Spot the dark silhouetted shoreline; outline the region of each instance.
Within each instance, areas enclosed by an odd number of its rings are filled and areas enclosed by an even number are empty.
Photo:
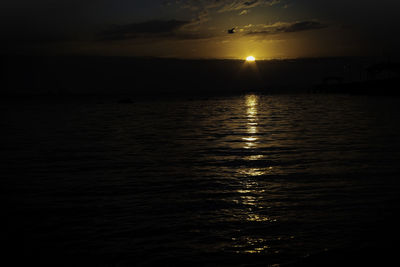
[[[393,94],[392,89],[397,83],[396,79],[380,81],[368,80],[366,68],[371,65],[372,59],[362,58],[324,58],[289,60],[281,60],[259,61],[255,63],[246,63],[242,60],[192,60],[145,58],[110,57],[25,57],[1,57],[2,64],[1,93],[5,95],[92,95],[100,94],[119,95],[147,95],[151,96],[172,95],[220,95],[254,92],[269,94],[296,93],[306,93],[310,92],[331,93],[369,94],[376,92],[383,94]],[[330,76],[340,77],[340,82],[333,84],[323,84],[324,78]],[[375,89],[383,86],[382,90]]]

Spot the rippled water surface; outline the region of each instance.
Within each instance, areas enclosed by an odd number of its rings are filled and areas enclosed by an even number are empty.
[[[125,266],[163,264],[237,265],[256,264],[272,265],[294,262],[305,256],[327,250],[375,244],[391,231],[385,228],[398,210],[399,189],[400,127],[399,99],[339,96],[278,96],[244,95],[230,97],[196,98],[140,99],[131,104],[120,104],[114,99],[72,99],[61,101],[10,101],[2,103],[1,140],[2,193],[7,203],[8,241],[13,253],[45,262],[95,262],[97,266]]]

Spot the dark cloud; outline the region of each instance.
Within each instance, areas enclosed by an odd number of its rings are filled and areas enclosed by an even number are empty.
[[[166,21],[158,20],[149,21],[140,23],[135,23],[124,25],[116,25],[112,26],[108,29],[100,33],[100,38],[106,40],[116,40],[133,39],[141,37],[169,36],[174,34],[178,30],[184,26],[189,24],[192,22],[188,21],[172,20]]]
[[[176,1],[181,7],[193,10],[197,10],[200,9],[205,10],[209,10],[213,9],[219,12],[225,12],[241,10],[254,8],[260,6],[271,6],[280,2],[280,0],[182,0],[180,1]],[[176,2],[174,1],[169,1],[168,3]]]
[[[284,32],[294,32],[312,30],[326,28],[327,26],[316,21],[304,21],[300,22],[297,22],[290,25],[282,29],[279,30],[282,30]]]
[[[167,20],[169,21],[158,20],[146,21],[148,22],[135,23],[124,25],[115,25],[106,30],[102,32],[98,35],[99,39],[105,41],[110,41],[125,40],[142,38],[147,38],[178,39],[199,39],[208,38],[211,36],[203,35],[194,31],[183,30],[184,27],[188,27],[192,25],[196,25],[199,21]]]
[[[263,29],[261,30],[252,30],[247,32],[246,35],[269,35],[283,33],[289,33],[305,31],[322,29],[327,27],[328,26],[317,21],[299,21],[301,22],[287,23],[276,23],[272,25],[263,25]]]
[[[225,12],[238,10],[249,9],[259,6],[270,6],[279,3],[279,0],[230,0],[227,0],[223,1],[217,1],[215,2],[220,2],[222,4],[220,10],[219,8],[219,12]]]

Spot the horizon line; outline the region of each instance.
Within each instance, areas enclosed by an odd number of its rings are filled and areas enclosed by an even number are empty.
[[[118,58],[141,59],[153,59],[168,60],[207,61],[246,61],[246,57],[240,58],[223,58],[201,57],[187,57],[153,56],[143,56],[121,55],[108,55],[74,54],[60,54],[46,55],[30,54],[28,55],[18,54],[13,55],[7,54],[0,55],[0,57],[41,57],[45,58],[46,57],[50,58],[55,57],[70,57],[72,58],[77,57],[88,58],[92,57],[103,58]],[[346,56],[323,56],[295,57],[285,57],[263,58],[256,58],[256,62],[259,61],[279,61],[302,60],[329,59],[347,59],[351,58],[366,59],[371,59],[384,58],[387,60],[396,60],[395,58],[391,58],[380,56],[352,56],[348,55]]]

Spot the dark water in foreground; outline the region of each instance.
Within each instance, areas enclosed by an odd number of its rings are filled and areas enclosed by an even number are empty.
[[[6,223],[6,252],[16,263],[21,262],[75,266],[80,264],[97,266],[174,265],[178,264],[231,266],[253,264],[271,265],[297,262],[303,257],[337,249],[348,251],[391,246],[397,236],[395,216],[398,209],[400,186],[398,160],[400,156],[400,99],[338,96],[267,96],[247,95],[242,96],[196,99],[178,98],[159,100],[141,99],[132,104],[119,104],[113,99],[71,99],[67,101],[10,101],[1,103],[1,186],[6,208],[3,213]]]

